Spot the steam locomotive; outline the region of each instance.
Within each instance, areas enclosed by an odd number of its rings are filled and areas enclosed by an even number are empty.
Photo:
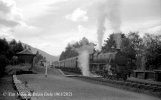
[[[114,79],[120,79],[120,78],[124,80],[126,80],[128,71],[127,73],[128,58],[119,50],[116,50],[118,51],[105,53],[96,52],[92,54],[89,55],[89,69],[91,73],[99,74],[100,75],[107,78]],[[70,58],[60,61],[55,61],[53,65],[57,68],[61,68],[60,69],[68,71],[73,72],[81,73],[79,66],[78,58],[79,60],[78,56]]]

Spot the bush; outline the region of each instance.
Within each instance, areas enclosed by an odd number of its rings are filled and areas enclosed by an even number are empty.
[[[30,64],[20,64],[18,65],[9,65],[5,68],[5,72],[9,75],[12,75],[17,73],[18,72],[25,72],[29,71],[29,70],[31,66]]]

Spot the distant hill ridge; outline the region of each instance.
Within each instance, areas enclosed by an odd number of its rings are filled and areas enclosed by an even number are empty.
[[[60,58],[58,56],[54,56],[47,53],[46,52],[39,49],[31,46],[27,44],[23,43],[22,44],[24,47],[25,45],[30,47],[32,52],[35,54],[36,54],[37,50],[42,56],[46,57],[47,61],[54,62],[52,61],[56,61]]]

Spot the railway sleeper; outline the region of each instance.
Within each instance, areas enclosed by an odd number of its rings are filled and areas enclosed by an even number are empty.
[[[125,82],[125,86],[130,86],[131,82]]]

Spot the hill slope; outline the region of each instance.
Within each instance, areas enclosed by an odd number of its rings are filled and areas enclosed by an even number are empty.
[[[36,54],[37,50],[42,56],[46,57],[47,61],[51,61],[50,62],[58,60],[60,58],[58,56],[54,56],[47,53],[46,52],[36,48],[24,43],[22,43],[24,47],[24,45],[26,45],[30,47],[32,52],[35,54]]]

